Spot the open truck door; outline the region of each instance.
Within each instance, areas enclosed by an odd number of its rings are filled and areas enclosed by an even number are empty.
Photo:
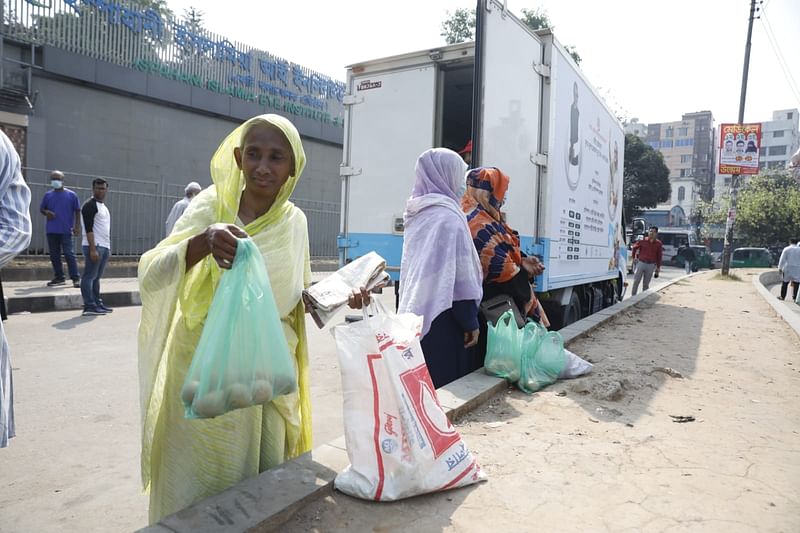
[[[510,177],[509,195],[503,210],[507,212],[509,225],[520,233],[522,250],[528,254],[541,254],[541,250],[534,246],[538,237],[539,198],[541,171],[547,160],[541,149],[542,84],[549,71],[542,63],[543,52],[540,40],[527,26],[506,9],[505,3],[494,0],[481,0],[478,5],[476,35],[474,95],[473,100],[473,166],[496,166]]]
[[[416,160],[421,153],[434,146],[437,71],[434,62],[426,57],[426,63],[411,59],[406,67],[381,71],[381,64],[372,64],[367,68],[357,65],[351,67],[346,105],[346,122],[343,163],[340,172],[342,179],[342,215],[339,242],[341,264],[374,250],[386,259],[389,272],[395,280],[399,279],[403,228],[402,207],[410,193],[409,176],[413,176]]]

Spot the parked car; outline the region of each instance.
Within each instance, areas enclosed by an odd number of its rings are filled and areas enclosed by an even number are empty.
[[[711,255],[711,250],[706,246],[699,244],[697,244],[691,247],[694,251],[695,259],[692,271],[696,272],[702,268],[714,268],[714,256]]]
[[[737,268],[760,267],[772,267],[773,263],[772,256],[767,248],[736,248],[731,257],[731,267]]]

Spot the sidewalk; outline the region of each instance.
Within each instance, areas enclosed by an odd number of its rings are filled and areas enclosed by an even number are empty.
[[[2,282],[7,309],[9,314],[24,312],[42,312],[72,310],[79,310],[84,307],[79,288],[74,288],[69,280],[65,285],[47,288],[46,281],[19,281],[17,282]],[[101,283],[101,292],[105,304],[113,308],[137,305],[141,304],[138,282],[137,278],[102,278]],[[312,281],[316,283],[325,278],[331,272],[313,272]]]
[[[490,480],[478,486],[386,504],[361,501],[333,492],[297,512],[281,531],[572,531],[800,531],[800,438],[800,342],[792,330],[773,311],[751,284],[752,272],[741,271],[742,282],[715,280],[711,272],[680,281],[663,291],[657,301],[642,302],[569,347],[595,363],[594,373],[587,377],[558,383],[530,397],[512,389],[501,393],[456,423]]]

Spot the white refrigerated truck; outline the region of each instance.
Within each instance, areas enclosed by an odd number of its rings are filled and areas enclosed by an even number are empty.
[[[341,230],[338,242],[343,263],[374,250],[386,258],[394,279],[398,280],[402,248],[404,207],[413,185],[415,160],[426,149],[441,146],[458,149],[473,139],[473,166],[496,166],[511,178],[505,208],[508,224],[519,232],[523,253],[540,257],[547,269],[536,281],[536,290],[556,329],[613,304],[621,296],[627,255],[622,224],[622,186],[624,139],[623,128],[550,30],[531,31],[498,1],[484,0],[479,6],[476,42],[458,44],[354,64],[348,67],[344,145]]]

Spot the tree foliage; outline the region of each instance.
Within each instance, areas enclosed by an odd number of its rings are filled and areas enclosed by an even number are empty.
[[[448,10],[448,17],[442,24],[442,29],[441,34],[445,39],[448,45],[467,41],[474,40],[476,23],[476,16],[475,9],[458,8],[451,14]]]
[[[184,9],[183,20],[188,30],[193,33],[199,33],[204,27],[204,19],[205,13],[191,5],[188,9]]]
[[[448,17],[442,24],[441,36],[445,38],[447,44],[454,44],[475,39],[476,15],[475,9],[459,8],[452,12],[447,12]],[[547,28],[554,28],[546,11],[541,8],[531,9],[521,8],[522,16],[520,20],[532,30]],[[581,58],[576,49],[573,45],[565,45],[566,50],[576,63],[580,66]]]
[[[742,241],[754,246],[783,246],[791,239],[800,238],[800,187],[787,171],[768,171],[754,177],[742,187],[738,196],[735,232]]]
[[[638,137],[628,133],[625,137],[624,166],[623,199],[624,211],[628,220],[640,213],[643,208],[654,208],[659,203],[667,201],[671,194],[671,185],[669,179],[669,169],[664,162],[662,154],[644,142]]]
[[[743,246],[785,246],[790,239],[800,238],[800,184],[792,178],[790,172],[781,170],[769,170],[752,178],[742,186],[738,194],[736,219],[734,231],[736,240]],[[714,232],[725,226],[730,205],[730,196],[724,195],[718,203],[700,202],[697,206],[698,221],[703,223],[703,236],[718,236]]]

